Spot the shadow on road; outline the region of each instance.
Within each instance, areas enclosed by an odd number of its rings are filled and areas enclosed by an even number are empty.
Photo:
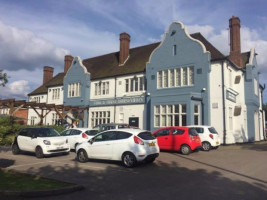
[[[38,169],[31,167],[27,172],[50,178],[54,178],[62,181],[71,182],[83,185],[87,188],[83,191],[70,194],[53,197],[48,197],[47,199],[108,199],[124,199],[122,200],[132,199],[214,199],[218,200],[223,199],[231,200],[242,199],[262,199],[266,200],[267,192],[266,183],[255,180],[255,185],[239,180],[233,180],[223,177],[221,173],[217,171],[209,172],[203,169],[191,170],[184,167],[180,167],[178,163],[174,162],[169,164],[161,161],[146,165],[142,164],[133,169],[127,169],[116,165],[108,167],[104,169],[97,169],[91,168],[91,163],[79,163],[73,160],[69,163],[61,166],[54,167],[47,165]]]
[[[6,168],[11,166],[14,165],[15,161],[13,160],[8,159],[4,159],[0,158],[0,168]]]

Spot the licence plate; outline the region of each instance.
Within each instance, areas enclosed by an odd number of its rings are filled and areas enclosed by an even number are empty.
[[[216,144],[219,144],[219,142],[216,142]]]
[[[148,143],[149,146],[152,147],[150,146],[155,146],[155,143],[153,141],[152,143]]]
[[[59,147],[56,148],[58,149],[63,149],[63,147],[61,146]]]

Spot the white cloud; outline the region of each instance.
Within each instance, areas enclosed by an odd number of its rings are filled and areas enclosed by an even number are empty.
[[[18,28],[7,25],[0,20],[0,56],[1,64],[0,68],[5,69],[10,71],[14,71],[22,69],[32,70],[41,66],[48,65],[55,66],[63,64],[64,56],[69,53],[69,51],[61,48],[57,48],[56,46],[49,42],[44,39],[37,36],[33,33],[27,30],[18,29]]]
[[[3,99],[12,97],[13,98],[22,99],[26,99],[27,95],[28,94],[30,89],[29,84],[30,83],[26,80],[18,80],[6,85],[5,87],[1,87],[0,90],[0,98],[4,98]]]

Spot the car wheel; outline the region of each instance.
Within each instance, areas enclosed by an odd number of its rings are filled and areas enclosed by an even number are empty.
[[[180,149],[180,150],[183,155],[187,155],[191,153],[191,150],[189,146],[187,145],[182,145]]]
[[[35,150],[35,154],[37,158],[43,158],[44,156],[42,148],[39,146],[37,146]]]
[[[20,152],[19,146],[17,144],[13,144],[12,147],[12,153],[15,155],[19,154]]]
[[[208,142],[203,142],[202,145],[202,149],[205,151],[209,151],[211,148],[211,144]]]
[[[79,162],[84,163],[88,161],[88,159],[89,161],[88,156],[85,150],[84,149],[80,149],[82,150],[79,150],[77,154],[77,158]]]
[[[127,152],[123,154],[122,157],[122,162],[125,167],[130,168],[134,167],[136,164],[137,163],[136,158],[132,153],[128,152]]]

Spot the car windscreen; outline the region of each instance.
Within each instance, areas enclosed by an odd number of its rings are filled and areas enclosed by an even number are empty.
[[[52,128],[39,128],[41,129],[37,129],[34,131],[37,137],[56,137],[61,135],[54,129]]]
[[[211,132],[209,133],[218,134],[215,128],[214,127],[211,127],[207,129]]]
[[[196,136],[198,136],[198,132],[193,128],[189,128],[189,135]]]
[[[85,132],[87,135],[92,136],[96,135],[96,134],[100,132],[97,130],[89,130]]]
[[[152,132],[142,132],[138,134],[138,138],[139,137],[144,140],[153,140],[156,138],[150,133]]]

